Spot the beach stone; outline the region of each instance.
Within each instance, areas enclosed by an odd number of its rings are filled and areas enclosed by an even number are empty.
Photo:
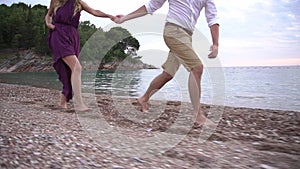
[[[277,168],[264,164],[260,164],[260,168],[263,169],[277,169]]]

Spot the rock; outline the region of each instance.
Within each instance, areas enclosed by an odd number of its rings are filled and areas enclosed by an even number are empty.
[[[262,169],[278,169],[276,168],[265,164],[261,164],[260,167]]]
[[[112,166],[112,169],[124,169],[124,167],[116,165]]]
[[[145,163],[146,161],[143,160],[138,157],[134,157],[133,159],[137,162],[141,163]]]
[[[32,50],[25,50],[23,51],[18,51],[20,52],[16,55],[7,60],[5,60],[1,63],[0,64],[0,72],[39,72],[50,71],[54,71],[53,67],[52,66],[52,61],[53,63],[52,57],[48,56],[43,56],[35,54]]]
[[[3,60],[0,64],[0,72],[37,72],[54,71],[54,69],[52,65],[53,64],[53,60],[51,56],[43,56],[35,54],[32,50],[25,50],[23,51],[19,51],[19,53],[9,59]],[[94,61],[82,61],[82,65],[84,70],[99,70],[97,69],[106,70],[128,70],[151,69],[157,69],[157,68],[151,65],[146,64],[139,60],[134,60],[132,61],[126,60],[122,61],[116,61],[109,63],[98,63]]]
[[[147,132],[151,132],[152,130],[152,128],[147,128],[146,130]]]

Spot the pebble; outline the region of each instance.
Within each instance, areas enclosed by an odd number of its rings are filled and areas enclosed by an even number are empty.
[[[256,142],[252,142],[252,145],[260,145],[262,143]]]
[[[116,165],[113,165],[112,168],[115,169],[126,169],[124,167]]]
[[[134,160],[140,163],[144,163],[147,162],[143,160],[138,157],[133,157]]]
[[[220,141],[212,141],[213,143],[218,144],[222,144],[224,142]]]
[[[277,169],[277,168],[264,164],[260,164],[260,168],[263,169]]]
[[[33,152],[33,154],[37,156],[41,155],[41,153],[39,152]]]

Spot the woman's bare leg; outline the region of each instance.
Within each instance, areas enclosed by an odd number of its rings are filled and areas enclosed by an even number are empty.
[[[84,103],[82,99],[81,86],[81,73],[82,69],[81,65],[79,61],[75,55],[71,55],[63,58],[63,61],[68,65],[72,72],[71,75],[71,80],[72,88],[74,93],[75,103],[75,109],[79,111],[86,111],[90,109],[84,104]]]

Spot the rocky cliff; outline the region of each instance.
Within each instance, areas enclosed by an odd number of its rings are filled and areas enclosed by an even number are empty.
[[[28,50],[23,50],[25,51],[20,51],[15,53],[11,52],[6,52],[6,53],[10,53],[10,54],[4,57],[1,54],[5,53],[0,51],[1,62],[0,63],[0,72],[37,72],[54,71],[53,67],[52,66],[52,58],[49,56],[35,55],[32,51]]]
[[[54,71],[54,70],[53,66],[52,68],[53,60],[51,56],[46,56],[38,55],[33,52],[30,50],[21,50],[23,51],[15,52],[16,53],[10,52],[12,51],[6,52],[0,51],[0,72],[39,72]],[[93,70],[102,69],[107,70],[114,69],[112,70],[119,69],[126,70],[149,69],[157,69],[154,66],[146,64],[139,60],[134,60],[134,62],[132,61],[125,60],[123,61],[116,61],[109,63],[98,63],[94,61],[89,61],[91,62],[85,61],[81,62],[82,66],[84,70]],[[3,56],[6,55],[5,57]]]

